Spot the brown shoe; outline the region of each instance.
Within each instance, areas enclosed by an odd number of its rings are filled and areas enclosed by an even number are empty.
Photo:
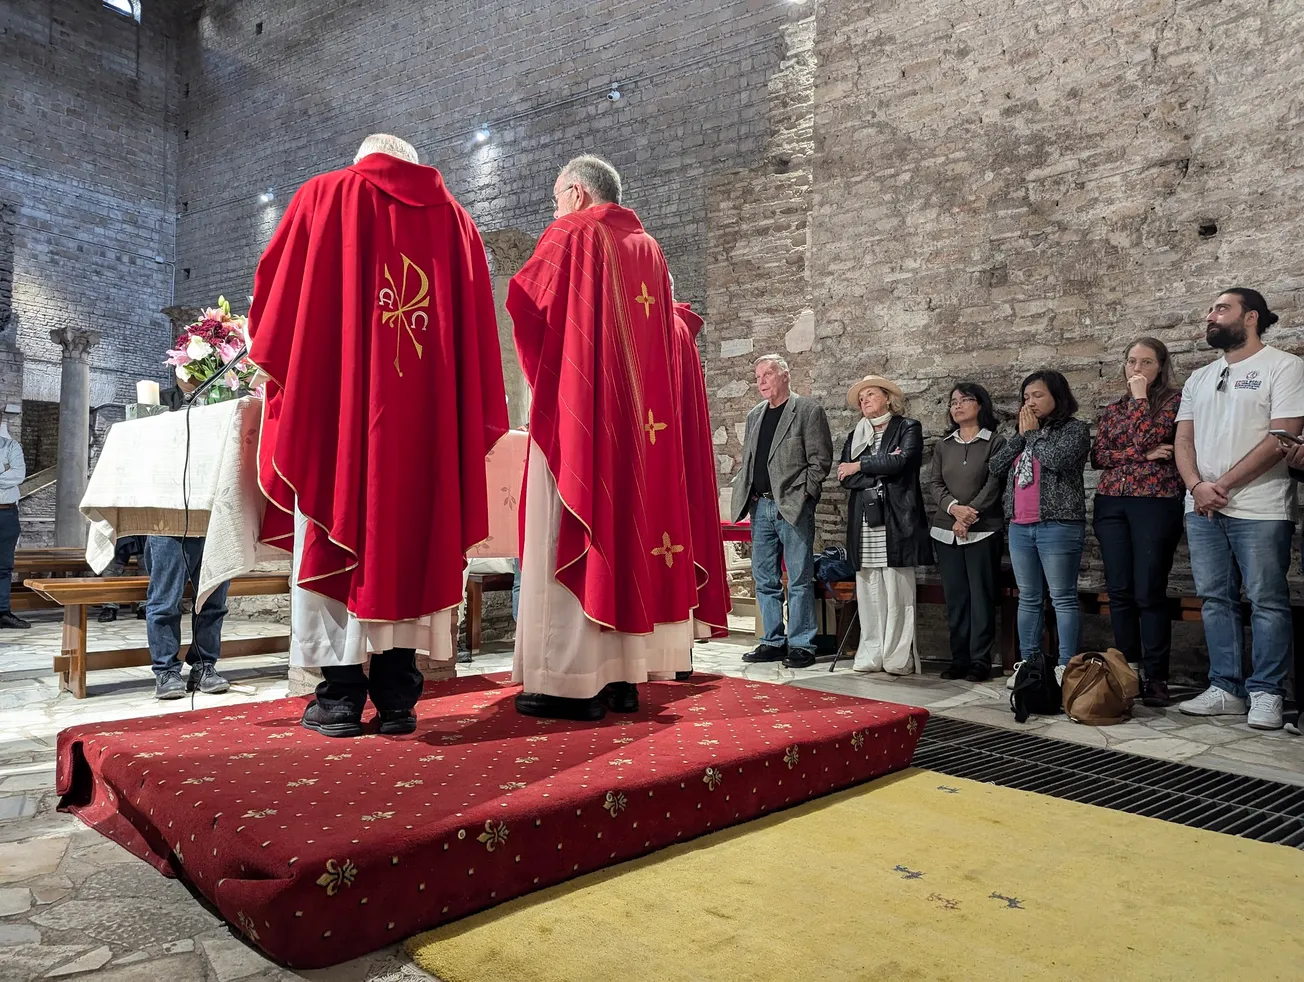
[[[1145,706],[1158,708],[1167,707],[1172,703],[1168,688],[1165,682],[1153,679],[1147,679],[1142,685],[1142,702]]]

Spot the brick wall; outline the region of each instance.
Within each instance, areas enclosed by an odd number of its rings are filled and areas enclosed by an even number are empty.
[[[202,303],[218,292],[247,295],[254,263],[293,191],[310,175],[348,164],[363,136],[378,129],[393,132],[415,142],[424,160],[437,166],[484,231],[513,228],[535,235],[552,219],[551,186],[559,165],[584,150],[605,154],[623,171],[630,203],[664,245],[682,297],[704,303],[709,182],[715,173],[756,164],[768,138],[766,87],[785,49],[781,28],[802,8],[779,2],[637,0],[535,4],[514,0],[428,5],[386,0],[361,5],[335,0],[295,0],[277,5],[230,1],[207,6],[182,53],[183,110],[180,181],[179,266],[191,274],[178,282],[179,298]],[[487,124],[494,135],[483,147],[471,145],[474,130]],[[272,207],[260,206],[256,196],[271,186],[276,193]],[[618,81],[624,99],[610,104],[604,95]]]
[[[22,408],[23,430],[21,441],[25,461],[29,475],[50,467],[54,467],[57,459],[59,406],[57,402],[47,402],[25,401]]]
[[[988,11],[951,0],[874,8],[833,0],[821,6],[816,104],[818,198],[813,219],[819,373],[835,389],[872,370],[900,380],[930,436],[941,432],[949,383],[963,377],[985,383],[1008,418],[1016,407],[1018,381],[1028,371],[1049,365],[1066,373],[1088,419],[1121,392],[1121,349],[1139,334],[1157,335],[1171,348],[1180,376],[1212,358],[1202,341],[1204,310],[1222,287],[1241,282],[1261,288],[1283,321],[1268,339],[1293,351],[1304,347],[1304,278],[1296,261],[1304,236],[1298,221],[1304,173],[1290,166],[1301,144],[1292,92],[1299,77],[1292,47],[1304,26],[1304,9],[1234,0],[1218,4],[1137,2],[1124,15],[1114,3],[1009,3]],[[838,431],[850,428],[853,412],[837,412]]]
[[[167,320],[156,312],[171,301],[171,267],[152,258],[172,259],[174,239],[176,52],[166,4],[145,2],[141,25],[93,0],[0,0],[0,226],[0,339],[14,339],[25,356],[24,398],[58,401],[60,349],[49,338],[49,330],[66,326],[100,331],[104,340],[92,351],[92,406],[127,398],[137,377],[164,377],[158,362],[168,337]],[[2,323],[12,289],[12,315],[7,330]]]

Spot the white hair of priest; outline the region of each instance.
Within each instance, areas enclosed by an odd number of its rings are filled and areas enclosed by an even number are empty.
[[[414,147],[408,142],[390,134],[379,133],[367,136],[360,146],[354,159],[355,165],[366,156],[375,153],[382,153],[415,164],[419,163],[418,154]]]
[[[615,167],[604,159],[590,154],[585,154],[573,159],[564,166],[560,172],[564,179],[568,179],[584,187],[597,202],[621,205],[623,193],[621,178]]]

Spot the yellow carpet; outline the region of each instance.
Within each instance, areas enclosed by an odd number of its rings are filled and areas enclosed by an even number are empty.
[[[1238,980],[1304,980],[1304,852],[1029,793],[912,770],[528,896],[411,939],[407,948],[421,967],[446,982],[685,982],[929,980]]]

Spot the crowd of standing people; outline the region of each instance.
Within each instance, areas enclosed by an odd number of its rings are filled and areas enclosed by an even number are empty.
[[[1205,339],[1220,356],[1177,386],[1165,343],[1153,337],[1138,337],[1122,354],[1120,395],[1099,414],[1094,441],[1065,375],[1047,368],[1023,379],[1013,432],[1001,434],[991,396],[981,384],[960,381],[950,389],[947,433],[936,443],[925,481],[922,423],[906,415],[906,396],[897,382],[872,374],[851,385],[847,400],[862,416],[843,442],[835,474],[848,496],[847,554],[855,575],[860,634],[853,669],[902,675],[920,671],[915,632],[916,568],[937,564],[947,607],[951,660],[942,677],[983,683],[992,675],[1003,546],[1018,590],[1017,632],[1020,660],[1042,659],[1046,593],[1056,616],[1056,680],[1078,650],[1081,635],[1078,590],[1088,519],[1085,468],[1100,471],[1090,515],[1103,562],[1115,646],[1141,671],[1143,704],[1167,707],[1172,638],[1168,588],[1175,552],[1185,532],[1209,655],[1209,686],[1176,708],[1192,716],[1246,715],[1250,727],[1280,729],[1292,638],[1287,572],[1295,520],[1295,480],[1304,479],[1304,360],[1264,343],[1263,335],[1278,319],[1257,290],[1237,286],[1221,293],[1207,311]],[[733,482],[733,521],[751,515],[754,577],[764,634],[743,660],[806,667],[815,662],[814,512],[834,460],[827,414],[816,400],[791,392],[787,361],[775,353],[756,360],[756,381],[763,399],[747,417],[742,465]],[[1248,677],[1243,669],[1241,589],[1250,605],[1253,642]],[[786,624],[782,569],[788,573]]]

